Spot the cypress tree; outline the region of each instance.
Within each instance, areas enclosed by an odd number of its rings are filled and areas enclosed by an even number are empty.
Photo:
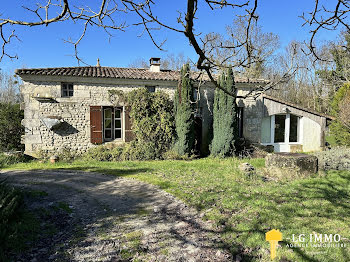
[[[192,153],[194,149],[195,140],[194,131],[194,123],[193,106],[191,102],[192,97],[193,93],[193,88],[190,77],[190,68],[188,64],[187,64],[182,67],[181,72],[181,79],[179,84],[178,89],[175,93],[174,103],[175,117],[176,132],[177,136],[177,141],[175,145],[175,149],[179,155],[183,155]]]
[[[213,121],[213,138],[211,146],[211,154],[214,156],[218,156],[223,157],[233,155],[235,151],[235,141],[237,137],[236,110],[236,104],[235,99],[237,98],[226,94],[221,89],[216,89],[214,96]],[[220,86],[221,86],[231,93],[235,93],[235,85],[233,73],[231,68],[227,70],[226,74],[223,72],[219,78],[218,82]]]

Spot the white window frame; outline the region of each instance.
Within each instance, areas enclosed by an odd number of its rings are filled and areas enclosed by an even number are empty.
[[[123,118],[124,118],[124,111],[122,107],[103,107],[103,116],[102,120],[103,126],[103,142],[105,142],[118,141],[123,140],[124,133],[123,133],[125,129]],[[107,119],[111,120],[111,126],[110,128],[106,128],[105,125],[106,118]],[[109,109],[110,111],[111,109],[111,118],[107,118],[105,116],[105,111]],[[115,126],[115,122],[116,120],[120,120],[121,122],[121,126],[120,128],[116,128]],[[121,136],[120,138],[116,138],[115,136],[115,132],[116,130],[120,130],[121,132]],[[105,133],[106,130],[110,130],[111,132],[111,138],[106,138]],[[120,116],[119,118],[115,118],[117,109],[118,110],[120,111]]]
[[[116,107],[114,109],[114,122],[113,120],[114,128],[114,140],[122,140],[123,138],[123,120],[122,115],[123,117],[123,112],[122,108]],[[120,130],[121,136],[122,137],[116,138],[115,136],[115,132],[116,130]],[[121,126],[120,124],[120,128],[117,128],[115,124],[116,119],[117,120],[120,120]],[[116,111],[120,111],[120,117],[118,118],[116,118]]]
[[[270,118],[271,123],[270,124],[270,142],[268,143],[262,143],[263,145],[284,144],[288,144],[293,145],[293,144],[297,145],[298,144],[302,144],[303,138],[303,131],[302,133],[303,128],[302,126],[303,120],[302,122],[303,118],[299,116],[298,117],[298,129],[297,142],[289,142],[290,130],[290,113],[285,114],[286,115],[285,124],[285,137],[284,142],[274,142],[275,138],[275,115],[272,115]]]
[[[113,108],[109,107],[105,107],[107,108],[103,108],[103,141],[105,142],[109,142],[114,140],[113,137]],[[111,112],[111,116],[110,118],[106,118],[105,113],[106,110],[110,110]],[[106,119],[111,121],[111,127],[107,128],[106,127],[105,125]],[[106,138],[105,133],[106,130],[109,130],[111,132],[111,136],[110,138]]]

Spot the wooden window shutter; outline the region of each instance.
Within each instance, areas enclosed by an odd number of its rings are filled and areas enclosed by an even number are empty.
[[[100,106],[90,106],[90,117],[91,137],[91,143],[96,144],[102,144],[103,142],[102,120],[102,107]]]
[[[130,111],[131,107],[130,106],[126,106],[124,107],[125,111],[125,142],[129,142],[133,140],[134,139],[134,135],[132,131],[132,122],[130,116]]]

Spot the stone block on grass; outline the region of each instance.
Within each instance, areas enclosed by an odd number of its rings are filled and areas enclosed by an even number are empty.
[[[295,178],[308,176],[314,174],[318,172],[318,160],[316,156],[297,153],[275,153],[273,154],[268,154],[265,159],[266,167],[268,172],[273,176],[277,176],[283,178]]]

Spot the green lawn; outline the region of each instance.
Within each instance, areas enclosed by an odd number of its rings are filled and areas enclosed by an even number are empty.
[[[269,243],[265,241],[265,233],[273,228],[278,229],[283,233],[283,239],[277,251],[277,261],[350,261],[350,172],[332,171],[322,175],[318,175],[305,179],[266,182],[262,179],[263,173],[264,159],[258,159],[249,160],[258,170],[258,177],[249,178],[238,171],[237,166],[243,160],[229,159],[225,160],[207,158],[193,161],[156,161],[134,162],[88,162],[76,161],[72,163],[58,163],[54,164],[34,162],[30,163],[13,165],[10,169],[51,169],[58,168],[100,172],[137,179],[156,185],[182,199],[205,214],[204,218],[213,221],[216,227],[221,230],[225,245],[230,248],[233,254],[239,253],[243,255],[245,261],[270,261],[269,254]],[[347,247],[310,247],[309,234],[339,234],[341,238],[340,242]],[[305,234],[304,247],[291,248],[286,246],[293,243],[292,234],[296,235]]]

